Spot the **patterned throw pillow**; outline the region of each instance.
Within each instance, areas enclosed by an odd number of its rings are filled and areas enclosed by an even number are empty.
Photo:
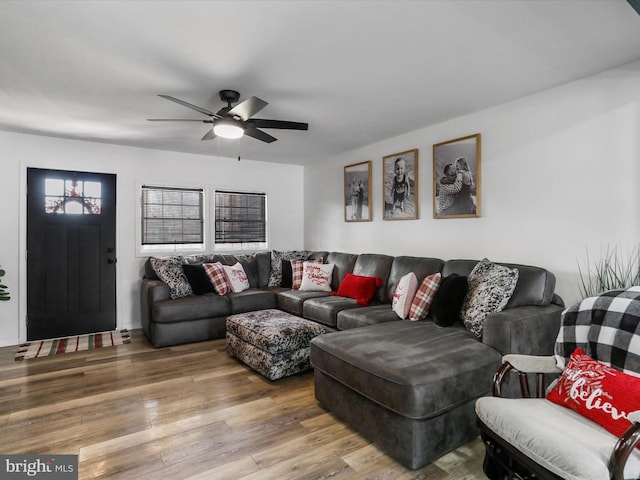
[[[271,268],[268,283],[268,287],[280,287],[282,280],[282,260],[305,260],[309,255],[309,251],[277,251],[273,250],[271,253]]]
[[[632,424],[627,414],[640,409],[640,378],[625,373],[603,364],[587,356],[581,348],[577,348],[571,356],[560,378],[553,389],[546,395],[549,401],[573,410],[600,425],[613,434],[619,437]]]
[[[238,261],[235,265],[231,266],[222,265],[232,292],[236,293],[241,292],[248,289],[250,286],[248,278],[241,264]]]
[[[442,279],[442,274],[438,272],[424,278],[411,303],[409,313],[409,320],[414,321],[418,321],[424,319],[428,315],[431,305],[441,283]]]
[[[481,337],[485,318],[490,314],[502,311],[507,304],[516,286],[519,274],[518,270],[499,265],[491,262],[485,258],[476,265],[467,278],[469,289],[465,298],[461,313],[461,317],[466,328],[477,337]]]
[[[399,280],[392,299],[392,310],[402,319],[406,319],[408,315],[415,295],[418,288],[418,282],[415,273],[410,272]]]
[[[150,262],[158,278],[169,286],[170,290],[170,297],[173,299],[182,297],[193,294],[192,289],[182,269],[183,259],[180,255],[174,257],[151,257]]]
[[[292,290],[298,290],[302,282],[303,276],[303,268],[305,260],[291,260],[290,262],[292,270]],[[324,260],[320,259],[311,259],[306,261],[310,262],[322,264]]]
[[[219,295],[223,295],[232,290],[230,285],[225,272],[224,267],[219,261],[214,263],[207,263],[203,264],[204,268],[212,283],[216,291]]]
[[[322,291],[330,292],[333,272],[334,264],[321,264],[314,262],[309,262],[305,261],[303,265],[303,278],[299,290]]]

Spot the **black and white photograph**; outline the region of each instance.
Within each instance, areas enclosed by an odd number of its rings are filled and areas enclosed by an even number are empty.
[[[360,222],[372,220],[372,211],[370,191],[371,191],[371,161],[367,161],[344,167],[344,200],[345,222]]]
[[[435,219],[448,218],[458,218],[481,217],[481,134],[476,134],[436,144],[433,147],[433,176],[434,188],[433,215]]]
[[[383,188],[384,220],[409,220],[418,218],[418,148],[383,157]]]

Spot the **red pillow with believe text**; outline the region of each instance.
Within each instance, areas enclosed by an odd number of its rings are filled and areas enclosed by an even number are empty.
[[[603,364],[586,355],[581,348],[577,348],[572,354],[557,384],[547,395],[547,399],[557,404],[573,410],[600,425],[613,434],[619,437],[632,425],[631,421],[627,417],[629,413],[640,409],[640,379]]]

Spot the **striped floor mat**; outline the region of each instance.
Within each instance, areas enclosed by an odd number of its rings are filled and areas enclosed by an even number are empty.
[[[20,345],[14,360],[20,360],[78,351],[87,350],[118,345],[131,342],[130,336],[128,330],[112,331],[45,340],[27,343]]]

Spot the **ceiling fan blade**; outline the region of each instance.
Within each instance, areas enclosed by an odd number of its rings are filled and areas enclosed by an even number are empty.
[[[245,135],[249,136],[267,143],[271,143],[277,140],[276,138],[258,129],[251,125],[246,125],[245,131]]]
[[[147,121],[175,121],[194,122],[211,123],[214,121],[209,119],[202,120],[204,119],[147,119]]]
[[[269,103],[254,96],[240,103],[227,112],[228,115],[236,116],[240,117],[244,121],[245,121],[268,105]]]
[[[219,115],[206,109],[189,103],[168,95],[164,95],[160,94],[159,96],[166,99],[187,107],[194,110],[209,116],[216,118],[221,118]]]
[[[293,130],[308,130],[308,123],[286,121],[265,119],[250,119],[249,122],[258,128],[290,129]]]
[[[213,128],[207,132],[202,138],[201,140],[213,140],[215,137],[216,139],[216,134],[214,133]]]

